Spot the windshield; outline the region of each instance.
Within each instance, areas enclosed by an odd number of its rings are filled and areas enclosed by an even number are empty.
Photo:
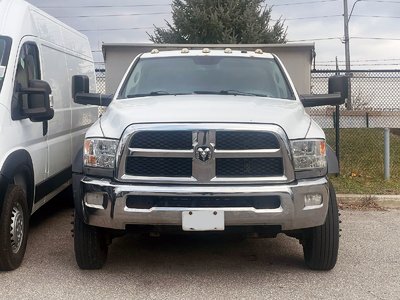
[[[237,95],[267,97],[285,99],[294,99],[293,93],[277,62],[272,58],[235,57],[219,56],[188,56],[182,57],[142,58],[138,62],[126,80],[119,94],[119,98],[132,98],[145,96],[195,94],[212,94]]]
[[[11,39],[7,37],[4,37],[0,36],[0,91],[1,91],[6,70],[6,65],[7,67],[9,53],[11,45]]]

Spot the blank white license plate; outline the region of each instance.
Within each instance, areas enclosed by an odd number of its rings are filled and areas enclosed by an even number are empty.
[[[225,228],[224,215],[224,211],[218,211],[209,210],[205,211],[186,211],[182,212],[182,229],[185,231],[223,231]]]

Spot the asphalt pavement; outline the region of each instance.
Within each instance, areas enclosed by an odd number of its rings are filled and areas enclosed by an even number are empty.
[[[159,238],[143,238],[128,236],[116,239],[111,246],[107,263],[101,271],[82,271],[76,266],[73,250],[73,240],[70,233],[72,208],[58,200],[49,204],[33,217],[26,255],[22,266],[17,271],[0,273],[0,299],[212,299],[400,299],[400,210],[378,211],[342,211],[342,233],[338,263],[334,270],[327,272],[310,271],[304,265],[301,247],[297,240],[281,235],[274,239],[249,239],[223,238],[211,236],[167,236]]]

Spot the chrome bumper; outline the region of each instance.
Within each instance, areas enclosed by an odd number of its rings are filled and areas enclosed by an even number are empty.
[[[87,224],[101,227],[117,229],[125,229],[126,225],[134,224],[147,225],[182,225],[182,211],[208,210],[223,211],[225,216],[225,226],[266,225],[280,225],[284,231],[319,226],[323,224],[327,215],[329,196],[328,182],[326,178],[306,180],[300,180],[295,183],[282,185],[226,186],[148,185],[132,185],[116,183],[108,180],[101,180],[83,176],[80,181],[80,202],[84,219]],[[198,208],[192,207],[185,208],[179,207],[154,207],[150,209],[133,209],[126,206],[126,197],[135,195],[152,196],[206,196],[210,197],[249,196],[279,196],[281,201],[280,207],[273,209],[258,209],[247,207]],[[323,204],[316,206],[305,206],[305,194],[316,193],[323,195]],[[102,196],[102,204],[87,203],[86,193],[94,193]]]

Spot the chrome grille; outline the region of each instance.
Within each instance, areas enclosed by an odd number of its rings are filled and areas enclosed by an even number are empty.
[[[229,124],[149,124],[131,126],[126,131],[121,141],[117,161],[117,180],[131,182],[207,184],[240,184],[263,183],[280,183],[293,181],[294,176],[288,144],[286,136],[280,127],[271,125]]]

